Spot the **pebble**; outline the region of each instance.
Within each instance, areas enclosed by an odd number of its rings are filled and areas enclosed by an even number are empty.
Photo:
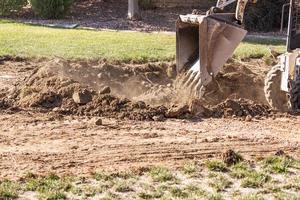
[[[76,91],[74,92],[72,97],[75,103],[80,104],[86,104],[90,102],[91,100],[92,102],[92,96],[91,92],[85,89],[84,90]]]
[[[103,94],[107,94],[111,93],[111,88],[107,86],[105,87],[98,93]]]
[[[103,125],[102,119],[98,119],[95,121],[95,125],[99,126]]]
[[[252,117],[249,115],[247,115],[245,119],[246,122],[251,122],[252,121]]]

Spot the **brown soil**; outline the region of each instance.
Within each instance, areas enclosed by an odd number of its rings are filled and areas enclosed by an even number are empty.
[[[221,89],[208,93],[204,100],[177,98],[181,94],[172,87],[175,79],[173,63],[128,64],[122,63],[110,63],[103,61],[66,61],[57,59],[51,60],[31,60],[7,57],[0,59],[1,76],[0,93],[0,171],[1,177],[19,177],[30,171],[43,174],[52,171],[61,174],[87,174],[94,170],[101,168],[109,169],[139,167],[164,164],[173,168],[191,159],[200,159],[218,156],[227,149],[234,149],[250,159],[275,153],[281,150],[293,156],[299,156],[299,116],[273,114],[264,103],[261,92],[261,83],[268,67],[264,65],[253,65],[256,61],[247,64],[229,63],[218,77],[217,82],[231,84],[230,79],[236,83],[229,86],[222,85]],[[75,103],[74,94],[89,95],[83,101]],[[252,95],[246,93],[242,86],[247,85],[247,91],[253,91]],[[219,97],[208,104],[208,98]],[[97,122],[102,118],[102,125]],[[174,118],[186,118],[180,120]],[[107,88],[110,87],[111,94]]]
[[[216,81],[221,87],[218,88],[210,86],[208,91],[203,101],[196,103],[191,96],[184,94],[186,89],[182,88],[178,89],[172,84],[176,82],[175,75],[175,66],[167,63],[157,63],[138,65],[133,65],[118,63],[108,63],[104,61],[94,63],[84,62],[70,62],[57,59],[48,62],[43,66],[34,70],[31,75],[22,82],[10,92],[10,101],[14,101],[13,107],[28,108],[35,108],[58,112],[61,114],[68,114],[88,116],[99,116],[112,117],[121,119],[144,120],[151,120],[169,118],[186,118],[191,119],[199,117],[226,117],[235,116],[239,117],[248,116],[252,117],[259,116],[268,116],[270,113],[268,106],[263,105],[264,101],[260,93],[261,87],[262,77],[255,75],[247,68],[236,65],[236,72],[232,72],[234,67],[234,63],[230,63],[230,67],[226,66],[224,71],[217,77]],[[74,101],[74,94],[84,90],[87,94],[76,94],[84,96],[91,95],[83,103]],[[238,99],[236,98],[251,97],[255,102],[245,99]],[[109,94],[101,92],[103,88],[107,89]],[[247,90],[246,94],[245,87],[250,85]],[[170,69],[174,71],[171,74]],[[7,97],[3,98],[7,101]]]
[[[78,24],[82,27],[101,29],[129,30],[146,31],[175,31],[175,22],[180,14],[189,14],[195,8],[158,8],[151,10],[143,10],[141,13],[142,17],[142,21],[132,21],[127,19],[128,0],[79,0],[74,3],[69,14],[64,19],[58,20],[49,20],[41,19],[34,15],[33,10],[29,7],[24,9],[22,13],[17,16],[10,16],[14,19],[23,22],[38,24]],[[205,12],[209,8],[199,8]]]

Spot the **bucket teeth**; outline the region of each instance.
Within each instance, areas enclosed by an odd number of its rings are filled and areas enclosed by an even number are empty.
[[[189,70],[188,71],[184,73],[180,80],[180,85],[184,86],[185,84],[186,83],[187,83],[189,79],[193,72],[194,71]]]
[[[183,89],[187,91],[189,93],[194,96],[201,97],[199,96],[198,95],[202,85],[201,80],[201,76],[199,71],[194,71],[190,69],[190,70],[181,75],[179,79],[177,79],[177,88]]]
[[[201,76],[200,78],[200,73],[199,72],[195,72],[196,74],[196,75],[190,86],[191,91],[192,90],[195,90],[196,88],[196,86],[199,82],[200,84]]]
[[[189,76],[187,81],[185,82],[184,87],[189,88],[193,81],[197,75],[197,72],[192,72]]]

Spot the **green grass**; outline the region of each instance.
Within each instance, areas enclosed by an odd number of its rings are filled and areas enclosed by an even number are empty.
[[[118,181],[115,186],[115,191],[118,192],[124,193],[127,192],[133,191],[133,188],[132,190],[131,185],[133,185],[133,183],[128,181],[120,180],[122,181]]]
[[[190,194],[192,194],[198,197],[204,197],[208,195],[208,192],[198,186],[199,185],[194,184],[190,184],[186,186],[185,190]]]
[[[212,179],[210,183],[209,181],[209,186],[215,189],[217,192],[224,191],[232,185],[232,182],[224,176],[221,175],[217,177]]]
[[[247,195],[243,195],[242,197],[238,198],[238,200],[263,200],[265,199],[261,196],[255,193],[251,193]]]
[[[274,40],[264,39],[255,40],[253,39],[249,39],[247,40],[246,40],[239,45],[235,52],[235,57],[240,58],[238,59],[249,58],[261,58],[266,56],[270,56],[270,52],[269,47],[271,46],[277,51],[283,54],[286,48],[284,42],[278,40],[272,39]]]
[[[47,191],[43,193],[41,193],[39,194],[38,199],[41,200],[63,200],[67,199],[67,197],[65,193],[60,191]]]
[[[264,167],[266,171],[273,173],[288,173],[290,168],[293,166],[294,160],[290,158],[283,156],[274,156],[272,157],[266,158],[263,162],[263,167]]]
[[[81,30],[59,29],[27,25],[16,23],[7,23],[2,21],[0,24],[0,55],[9,55],[31,57],[47,57],[56,56],[73,59],[86,59],[105,58],[111,60],[122,60],[126,61],[133,60],[144,61],[167,60],[174,59],[175,51],[175,38],[176,37],[164,34],[134,33],[124,32],[102,31]]]
[[[196,164],[198,163],[193,162],[189,162],[187,163],[183,166],[183,170],[184,174],[194,177],[192,176],[195,176],[199,175],[200,170],[198,165]]]
[[[153,180],[153,181],[158,182],[164,182],[171,181],[175,179],[174,175],[166,168],[162,167],[155,167],[151,169],[149,173]]]
[[[116,60],[129,61],[131,60],[143,62],[150,61],[166,61],[175,59],[175,36],[162,33],[148,33],[126,32],[102,31],[59,29],[26,25],[5,20],[0,20],[0,55],[6,55],[30,57],[51,57],[56,56],[68,59],[90,59],[105,58],[109,60]],[[235,53],[235,57],[240,58],[259,58],[269,54],[268,45],[274,46],[276,50],[283,52],[285,48],[283,43],[274,40],[260,40],[258,41],[248,40],[240,44]]]
[[[225,164],[224,162],[217,160],[208,160],[205,164],[208,169],[212,171],[219,172],[227,172],[228,170],[228,169]]]
[[[18,191],[20,188],[19,184],[16,183],[12,181],[8,181],[4,180],[6,181],[0,182],[0,198],[1,200],[4,199],[2,200],[11,199],[17,199],[18,197]]]
[[[71,181],[73,180],[66,178],[61,178],[54,174],[51,174],[45,177],[27,176],[26,178],[26,182],[24,187],[25,191],[33,191],[38,192],[38,198],[40,199],[53,200],[57,200],[66,199],[66,192],[67,192],[71,191],[73,186],[72,187]]]
[[[259,188],[263,187],[265,183],[267,183],[271,179],[269,175],[265,173],[253,171],[254,172],[250,172],[252,173],[247,174],[246,178],[242,180],[241,185],[244,188]]]
[[[254,170],[249,167],[246,163],[242,162],[238,163],[233,166],[232,166],[230,174],[231,177],[239,179],[245,178],[247,175],[254,171]]]
[[[170,191],[173,197],[181,199],[185,199],[188,198],[189,194],[185,191],[178,187],[175,187],[170,190],[172,191]]]

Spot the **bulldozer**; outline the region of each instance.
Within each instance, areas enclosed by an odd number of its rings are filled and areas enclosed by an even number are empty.
[[[233,54],[235,50],[243,40],[247,33],[244,27],[244,17],[247,4],[252,3],[256,3],[257,0],[218,0],[216,6],[211,8],[204,14],[195,13],[184,15],[180,15],[176,23],[176,58],[177,72],[182,75],[182,84],[196,96],[202,98],[205,96],[206,88],[211,82],[215,81],[215,77],[227,61]],[[272,109],[283,111],[300,111],[300,0],[290,0],[289,17],[286,47],[286,52],[282,54],[277,58],[278,64],[272,67],[265,79],[265,85],[264,90],[266,99]],[[229,6],[235,5],[235,12],[227,12],[225,8]]]

